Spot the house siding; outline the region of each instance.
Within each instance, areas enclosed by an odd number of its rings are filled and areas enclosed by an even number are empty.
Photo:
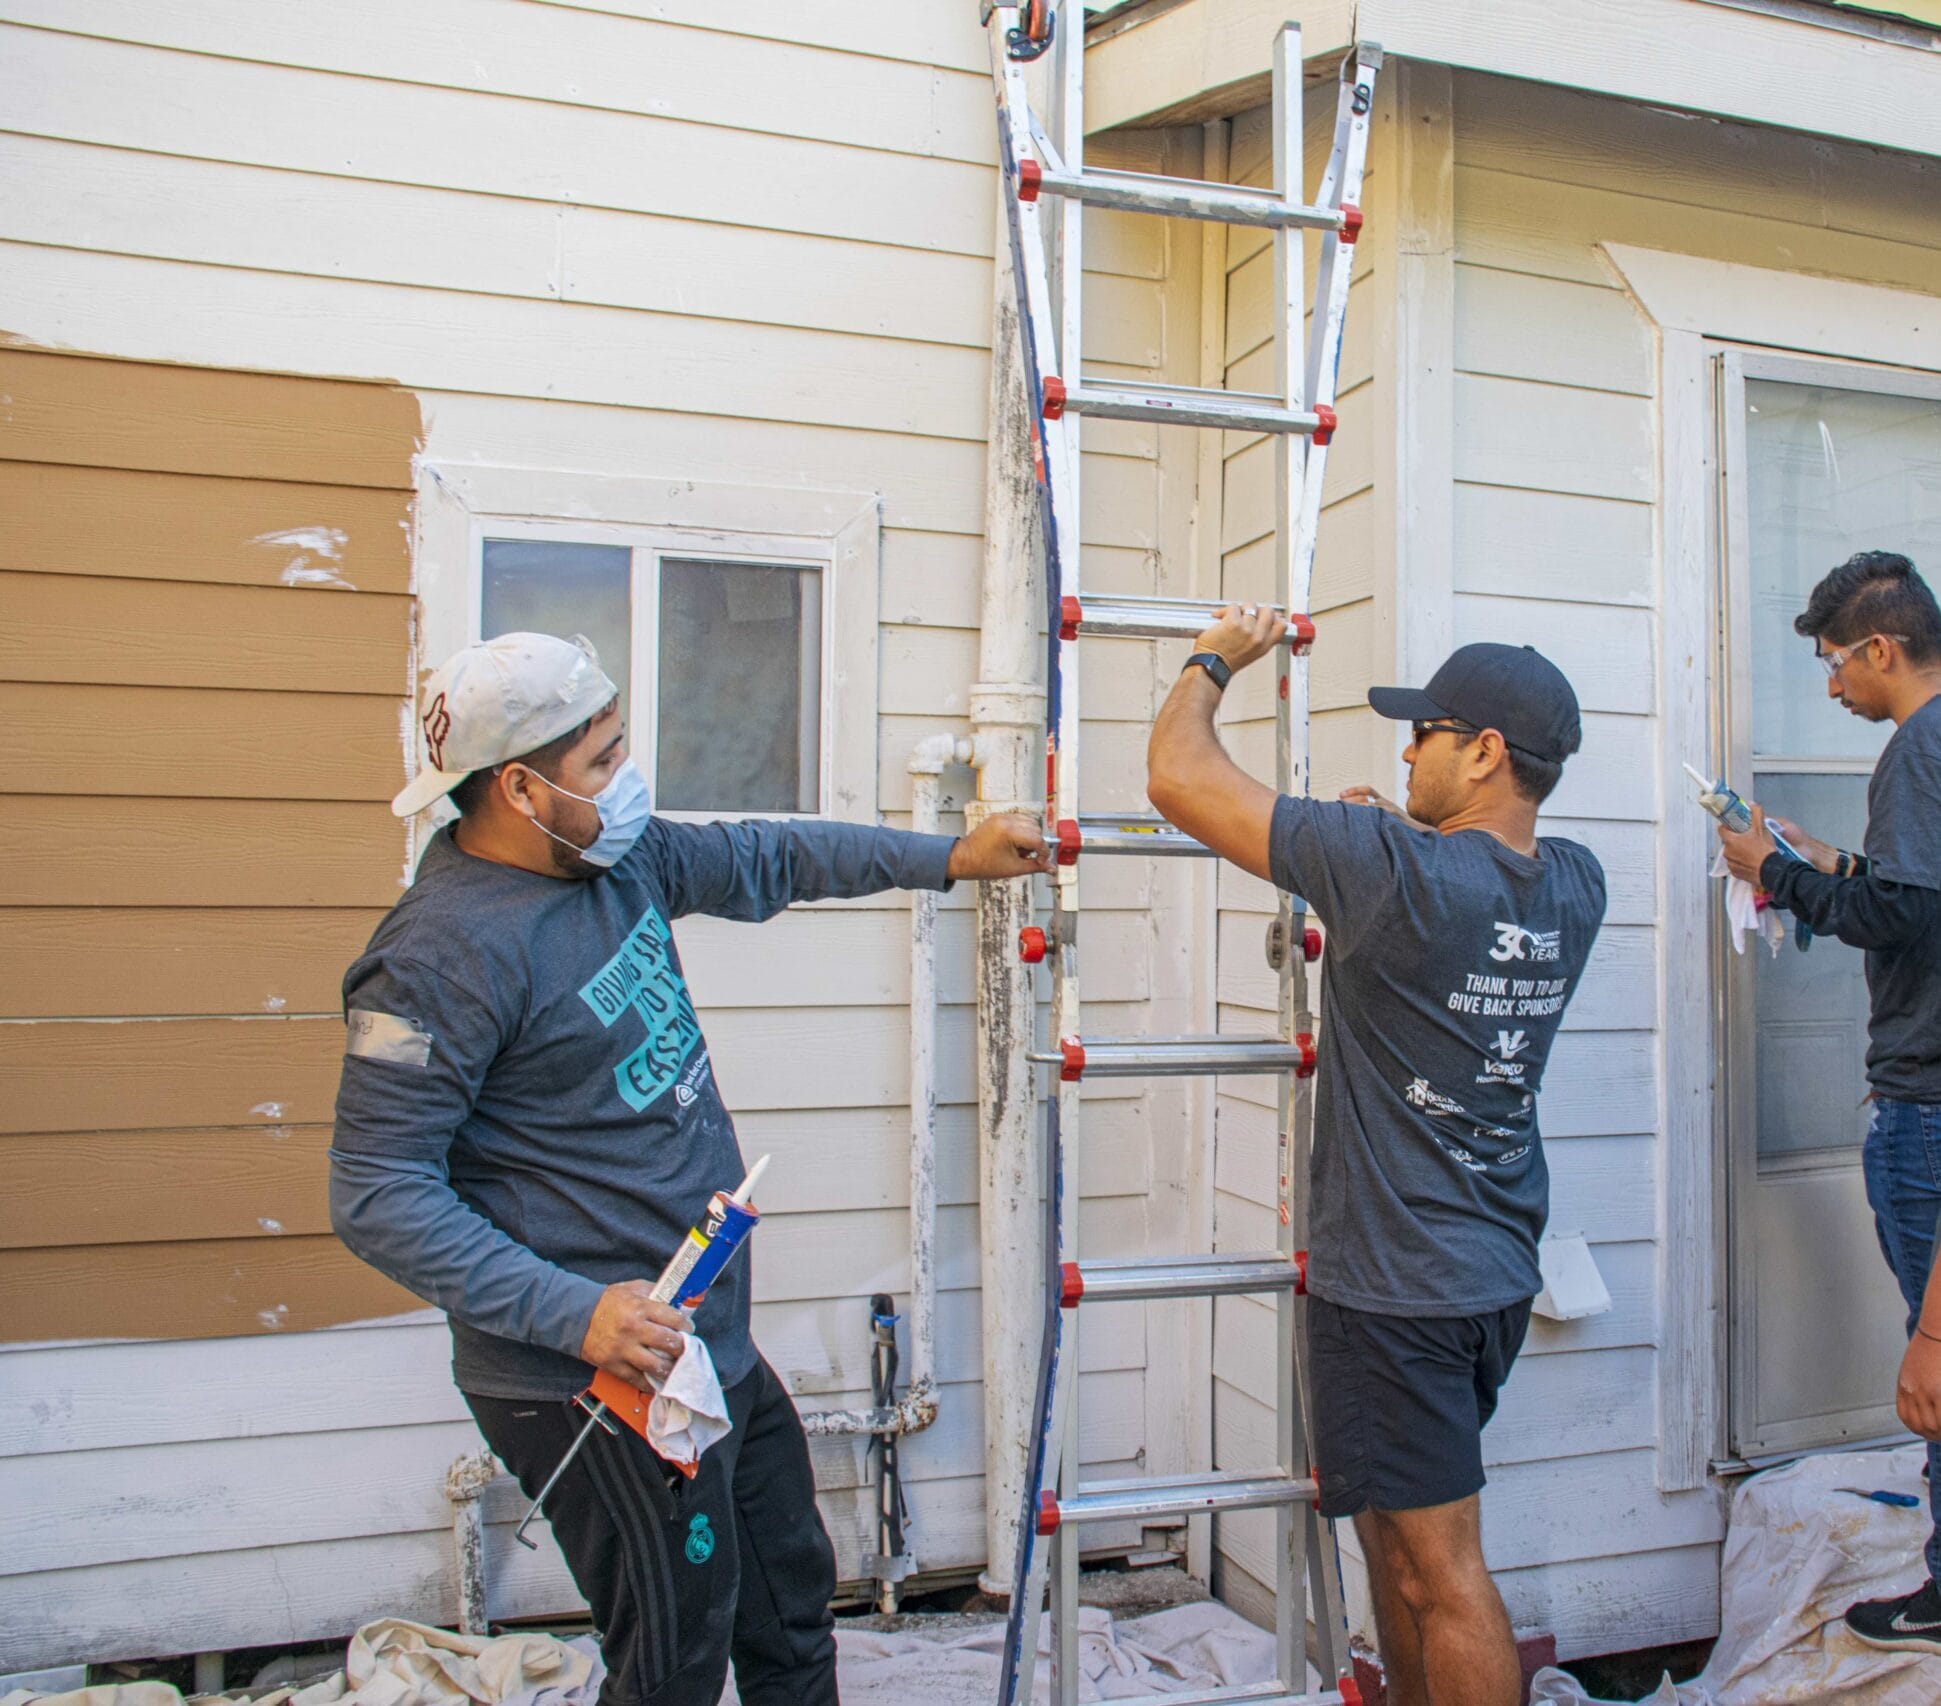
[[[357,3],[302,17],[226,0],[150,6],[29,0],[0,6],[0,246],[10,335],[124,361],[6,355],[275,387],[371,390],[410,411],[383,480],[288,462],[182,467],[106,453],[115,422],[99,412],[73,424],[70,452],[0,462],[6,533],[0,573],[32,594],[0,691],[26,744],[5,836],[17,877],[0,939],[10,1026],[0,1024],[0,1068],[30,1129],[11,1134],[10,1293],[33,1301],[31,1329],[0,1350],[0,1495],[22,1544],[0,1567],[0,1668],[335,1637],[379,1613],[448,1620],[457,1607],[443,1472],[478,1440],[449,1377],[443,1322],[347,1259],[329,1236],[321,1185],[339,1048],[337,978],[399,885],[407,850],[383,803],[401,780],[407,621],[425,582],[406,529],[414,435],[424,463],[878,495],[882,517],[877,669],[850,702],[872,721],[876,815],[908,824],[912,743],[966,732],[976,657],[995,202],[987,51],[970,7],[839,21],[789,5],[593,5],[447,0],[426,11]],[[702,918],[680,926],[684,960],[745,1149],[777,1154],[755,1301],[755,1335],[804,1408],[868,1403],[870,1292],[908,1293],[908,902],[897,895],[790,911],[760,932]],[[938,1420],[901,1452],[921,1568],[936,1575],[985,1563],[971,894],[960,887],[939,913]],[[1089,1319],[1079,1362],[1093,1473],[1185,1464],[1176,1329],[1162,1311],[1122,1305]],[[1088,1099],[1082,1235],[1093,1251],[1133,1255],[1173,1230],[1147,1188],[1190,1150],[1180,1095],[1115,1085]],[[1160,221],[1087,215],[1086,302],[1094,364],[1128,374],[1164,372],[1181,291]],[[1119,590],[1160,590],[1162,445],[1175,435],[1108,422],[1087,429],[1085,573]],[[1139,1033],[1167,996],[1152,921],[1179,885],[1121,860],[1088,883],[1090,1023]],[[1101,805],[1140,806],[1155,649],[1141,644],[1087,662],[1087,790]],[[356,589],[278,586],[286,562],[247,548],[320,479],[352,534],[383,527],[383,553],[344,571]],[[523,1501],[503,1477],[485,1497],[491,1615],[560,1614],[578,1603],[555,1550],[510,1544]],[[862,1441],[815,1442],[824,1514],[849,1581],[875,1543]],[[109,1315],[74,1301],[82,1270],[119,1300]],[[1102,152],[1137,165],[1163,146],[1133,135]],[[967,775],[946,777],[945,827],[960,827]],[[80,1244],[35,1245],[52,1215]],[[288,1134],[265,1160],[252,1117]],[[152,780],[101,799],[116,773]]]
[[[1573,1324],[1538,1321],[1486,1439],[1485,1546],[1517,1625],[1553,1631],[1566,1655],[1715,1633],[1723,1504],[1717,1483],[1666,1494],[1658,1446],[1661,1317],[1686,1301],[1662,1296],[1659,1070],[1669,1022],[1657,1009],[1662,956],[1691,947],[1665,941],[1657,922],[1663,775],[1678,768],[1659,728],[1658,398],[1653,332],[1596,248],[1606,240],[1935,290],[1941,222],[1913,214],[1932,163],[1460,73],[1453,78],[1453,324],[1449,639],[1528,638],[1572,675],[1585,711],[1585,745],[1544,812],[1543,830],[1585,840],[1604,860],[1611,891],[1606,926],[1553,1057],[1542,1104],[1553,1177],[1552,1226],[1584,1232],[1614,1297],[1610,1313]],[[1392,758],[1355,705],[1370,679],[1361,662],[1390,668],[1384,602],[1437,597],[1438,565],[1402,557],[1334,588],[1331,547],[1350,573],[1370,558],[1361,529],[1342,525],[1362,502],[1393,508],[1376,461],[1371,489],[1329,509],[1316,568],[1314,791],[1394,774]],[[1215,1428],[1223,1465],[1263,1461],[1271,1446],[1270,1316],[1245,1302],[1223,1306]],[[1219,972],[1222,995],[1264,1015],[1272,982],[1256,961],[1254,921],[1223,915]],[[1257,1519],[1222,1523],[1229,1598],[1265,1608],[1269,1529]],[[1265,1103],[1231,1120],[1223,1097],[1218,1166],[1224,1184],[1251,1140],[1256,1172],[1272,1139]],[[1373,1634],[1353,1534],[1344,1529],[1352,1622]],[[1378,146],[1366,200],[1373,234],[1388,216]],[[1234,1194],[1221,1208],[1267,1234],[1266,1206]],[[1398,383],[1378,342],[1374,386]],[[1341,653],[1338,684],[1322,672],[1332,639]],[[1341,441],[1352,444],[1354,393],[1347,393]],[[1359,370],[1344,356],[1344,391]]]

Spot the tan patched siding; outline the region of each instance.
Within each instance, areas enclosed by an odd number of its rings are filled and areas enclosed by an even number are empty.
[[[402,778],[401,701],[409,670],[408,530],[420,412],[413,396],[388,386],[0,349],[0,718],[10,735],[0,853],[10,874],[0,921],[0,1272],[10,1342],[99,1337],[211,1337],[323,1326],[417,1307],[329,1235],[324,1159],[342,1039],[336,993],[343,968],[400,889],[406,842],[384,803]]]

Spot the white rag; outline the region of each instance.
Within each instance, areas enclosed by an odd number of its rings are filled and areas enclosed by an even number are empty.
[[[1735,953],[1744,954],[1747,933],[1751,933],[1766,940],[1773,956],[1777,956],[1785,938],[1785,924],[1775,908],[1759,906],[1754,888],[1749,882],[1730,873],[1722,847],[1716,854],[1710,873],[1714,877],[1726,877],[1726,911]]]
[[[684,1333],[682,1352],[668,1377],[650,1401],[647,1422],[648,1442],[661,1457],[693,1477],[703,1452],[731,1431],[725,1398],[708,1349],[699,1337]]]

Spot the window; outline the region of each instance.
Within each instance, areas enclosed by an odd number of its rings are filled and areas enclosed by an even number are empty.
[[[648,779],[657,811],[708,814],[814,814],[827,810],[825,669],[827,555],[705,554],[669,537],[624,537],[625,529],[575,529],[481,522],[479,632],[483,638],[519,629],[588,637],[618,687],[634,756]]]
[[[421,459],[416,527],[420,601],[418,663],[427,670],[479,637],[522,627],[589,638],[621,692],[634,752],[661,812],[707,816],[811,814],[874,822],[879,811],[878,614],[884,565],[882,499],[873,493],[713,482],[704,479]]]

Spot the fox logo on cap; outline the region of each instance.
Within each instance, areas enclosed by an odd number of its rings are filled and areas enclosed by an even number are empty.
[[[422,720],[430,764],[435,769],[443,770],[443,748],[451,727],[451,718],[446,706],[446,696],[441,690],[427,707]]]

